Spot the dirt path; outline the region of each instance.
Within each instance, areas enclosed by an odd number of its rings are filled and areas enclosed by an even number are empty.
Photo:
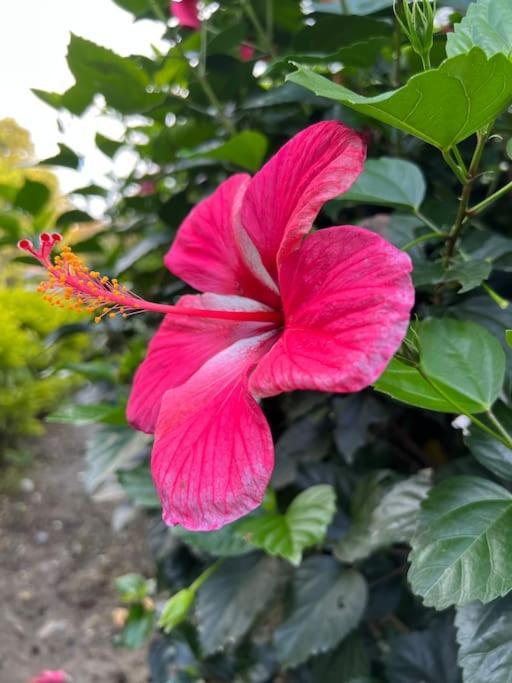
[[[117,576],[133,571],[147,575],[152,568],[148,562],[143,519],[135,521],[120,533],[114,534],[110,524],[112,505],[94,503],[84,492],[81,481],[83,466],[84,433],[75,428],[54,425],[33,447],[34,464],[21,475],[26,479],[10,488],[15,490],[7,495],[0,489],[0,683],[27,683],[33,675],[44,669],[63,669],[73,677],[73,683],[144,683],[148,680],[144,651],[130,652],[113,648],[111,641],[113,630],[111,613],[117,604],[113,581]]]

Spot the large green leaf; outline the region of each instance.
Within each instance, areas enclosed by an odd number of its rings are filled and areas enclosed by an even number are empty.
[[[476,460],[482,465],[487,468],[498,476],[508,480],[512,480],[512,450],[504,444],[498,441],[488,434],[476,427],[472,427],[470,435],[466,438],[466,442]],[[510,408],[504,404],[498,403],[494,409],[494,413],[509,434],[512,434],[512,412]]]
[[[484,127],[496,118],[512,102],[512,64],[504,55],[498,54],[489,59],[481,49],[475,48],[470,53],[459,55],[442,63],[439,67],[414,76],[400,89],[372,97],[362,96],[306,68],[302,68],[288,76],[288,80],[307,88],[320,96],[335,100],[359,112],[411,134],[441,149],[447,149]]]
[[[462,53],[466,53],[476,46],[482,48],[488,56],[500,53],[512,58],[512,3],[508,0],[479,0],[471,3],[465,16],[460,23],[455,24],[453,32],[448,34],[447,41],[447,54],[451,57]]]
[[[482,412],[489,409],[497,398],[502,388],[505,371],[505,355],[497,339],[481,327],[473,323],[444,318],[426,320],[421,325],[419,345],[420,349],[420,364],[423,371],[436,386],[453,402],[470,412]]]
[[[488,410],[497,398],[502,388],[505,370],[505,357],[502,347],[496,338],[476,323],[445,318],[426,320],[416,326],[419,351],[419,362],[410,363],[395,357],[375,385],[376,389],[408,404],[441,412],[458,412],[474,414]]]
[[[342,196],[342,200],[352,201],[370,204],[378,204],[392,206],[406,207],[412,209],[418,209],[425,198],[426,186],[422,171],[414,164],[405,160],[383,157],[379,159],[371,159],[366,162],[363,172],[354,185]]]
[[[225,561],[221,566],[200,588],[198,592],[195,607],[202,649],[205,655],[209,655],[219,650],[228,644],[233,645],[239,642],[249,629],[258,615],[263,611],[275,591],[280,572],[276,559],[263,556],[258,557],[253,554],[240,558],[233,558]]]
[[[306,560],[298,570],[294,582],[294,597],[292,611],[286,621],[279,626],[275,633],[275,641],[279,659],[285,667],[296,666],[313,655],[333,648],[351,631],[358,625],[365,609],[367,597],[367,587],[364,579],[358,572],[344,569],[330,557],[317,555]]]
[[[478,602],[472,603],[458,609],[455,621],[457,632],[457,639],[460,647],[458,661],[464,672],[464,683],[510,683],[512,679],[512,593],[504,598],[485,605]]]
[[[441,610],[453,605],[463,605],[476,600],[486,603],[505,594],[512,589],[512,537],[510,531],[512,523],[512,496],[508,491],[494,483],[478,477],[459,476],[446,479],[432,490],[422,507],[418,530],[412,542],[411,563],[409,578],[413,591],[423,597],[425,605]]]
[[[46,184],[26,178],[23,185],[19,190],[13,202],[14,206],[27,212],[36,217],[45,207],[50,199],[51,195],[51,191]]]
[[[325,536],[327,528],[334,515],[336,497],[333,487],[329,485],[316,485],[302,492],[292,501],[285,514],[274,512],[268,512],[261,515],[243,520],[238,527],[237,531],[251,544],[264,550],[269,554],[283,557],[295,565],[299,565],[302,559],[302,552],[306,548],[322,541]]]
[[[358,486],[352,504],[352,525],[336,545],[335,550],[336,557],[342,561],[349,563],[366,558],[377,549],[395,543],[408,543],[415,531],[421,503],[426,497],[431,485],[431,470],[423,470],[415,475],[390,485],[385,480],[388,473],[380,471],[374,472],[365,477]]]

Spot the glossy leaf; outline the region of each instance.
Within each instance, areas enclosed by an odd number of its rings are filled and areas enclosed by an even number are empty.
[[[363,172],[356,182],[342,198],[343,200],[369,204],[376,204],[403,207],[418,209],[424,200],[426,189],[425,181],[421,170],[414,164],[406,160],[383,157],[379,159],[371,159],[366,162]]]
[[[203,652],[207,655],[212,654],[228,644],[235,645],[247,632],[256,618],[265,608],[276,588],[279,575],[279,566],[275,559],[252,554],[241,558],[233,558],[225,561],[221,566],[199,589],[196,601],[196,614],[198,622],[199,636]]]
[[[459,55],[442,63],[440,67],[415,75],[400,89],[372,97],[362,96],[303,67],[288,76],[288,80],[307,88],[319,96],[335,100],[361,113],[413,135],[441,149],[447,149],[468,137],[495,119],[512,102],[512,64],[504,55],[498,54],[488,60],[480,49],[476,48],[470,53]]]
[[[432,489],[422,507],[418,530],[412,542],[411,563],[409,578],[413,591],[422,597],[425,605],[441,610],[453,605],[464,605],[476,600],[486,603],[504,595],[512,589],[512,551],[510,531],[512,520],[512,495],[505,489],[490,481],[477,477],[460,476],[448,478]]]
[[[477,0],[470,4],[467,13],[460,23],[455,24],[453,32],[448,34],[447,41],[447,53],[449,57],[468,52],[475,46],[480,47],[489,56],[501,53],[512,58],[512,6],[509,0]]]
[[[464,683],[510,683],[512,668],[512,651],[511,645],[512,622],[512,593],[504,598],[485,605],[475,602],[458,609],[455,621],[459,646],[458,661],[464,672]]]
[[[396,543],[409,543],[415,531],[421,503],[426,497],[431,485],[431,470],[422,470],[417,474],[401,481],[390,484],[386,480],[386,473],[377,471],[364,478],[357,488],[352,505],[352,525],[335,546],[335,555],[341,561],[350,563],[366,558],[379,548]]]
[[[302,559],[302,552],[306,548],[322,541],[325,536],[327,528],[334,515],[336,495],[331,485],[318,485],[305,490],[296,497],[289,506],[285,514],[270,512],[243,520],[238,527],[237,532],[251,544],[266,551],[267,553],[285,558],[295,565],[299,565]]]
[[[356,571],[344,569],[330,557],[317,555],[306,560],[296,573],[294,581],[294,596],[292,610],[287,619],[275,630],[275,642],[279,659],[284,667],[294,667],[313,655],[328,651],[334,647],[357,626],[362,616],[367,601],[367,588],[364,578]]]

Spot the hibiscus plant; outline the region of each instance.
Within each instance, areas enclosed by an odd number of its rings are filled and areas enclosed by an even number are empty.
[[[124,133],[117,141],[98,133],[96,143],[105,155],[130,154],[135,163],[127,177],[112,177],[110,192],[94,185],[76,191],[76,200],[85,210],[92,195],[102,196],[106,214],[101,228],[69,227],[88,220],[87,212],[74,210],[38,237],[18,242],[49,272],[38,289],[52,304],[91,312],[90,361],[79,368],[103,398],[95,404],[66,406],[52,418],[91,424],[85,485],[93,492],[114,475],[133,504],[147,511],[149,542],[156,563],[157,589],[133,574],[120,579],[121,600],[130,605],[118,643],[133,646],[150,639],[149,662],[153,682],[190,681],[392,683],[506,683],[512,669],[512,338],[510,209],[511,205],[512,6],[508,0],[394,3],[390,0],[235,0],[217,3],[182,0],[114,0],[136,18],[161,21],[167,48],[149,57],[121,57],[76,35],[71,38],[67,60],[77,83],[63,94],[37,92],[45,102],[79,116],[93,106],[122,122]],[[51,163],[80,164],[65,147]]]

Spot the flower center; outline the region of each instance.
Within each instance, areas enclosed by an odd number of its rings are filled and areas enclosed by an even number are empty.
[[[282,314],[276,311],[241,311],[207,310],[175,306],[151,302],[143,299],[119,283],[117,279],[108,277],[88,268],[80,257],[75,254],[69,246],[63,246],[60,253],[51,260],[50,256],[54,246],[62,241],[62,236],[58,233],[41,233],[40,238],[40,246],[37,250],[29,239],[23,239],[18,242],[18,247],[38,260],[48,271],[48,279],[40,283],[38,290],[44,294],[43,298],[51,304],[60,307],[66,307],[72,310],[84,310],[95,315],[94,319],[97,324],[106,316],[112,318],[118,315],[125,317],[145,311],[180,316],[282,324]]]

